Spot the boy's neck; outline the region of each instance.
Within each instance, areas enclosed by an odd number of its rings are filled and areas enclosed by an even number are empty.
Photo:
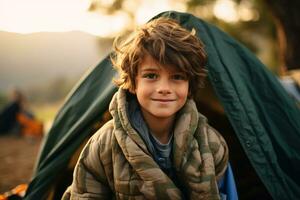
[[[175,116],[170,117],[166,118],[158,118],[148,113],[142,111],[143,115],[144,118],[150,130],[151,134],[163,144],[164,144],[168,143],[173,127],[174,122],[175,120]]]

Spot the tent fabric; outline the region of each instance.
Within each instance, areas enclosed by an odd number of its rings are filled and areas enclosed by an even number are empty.
[[[208,77],[242,146],[253,167],[273,199],[300,199],[300,145],[300,111],[296,103],[287,93],[278,81],[254,55],[242,45],[216,27],[190,14],[169,11],[160,14],[153,18],[162,16],[177,19],[181,25],[190,30],[195,28],[197,36],[203,41],[208,55]],[[85,138],[89,136],[92,124],[99,119],[107,108],[111,98],[116,89],[110,80],[117,74],[112,68],[108,56],[84,77],[71,93],[58,114],[46,138],[38,160],[35,173],[27,191],[25,199],[31,200],[44,198],[50,186],[59,174],[68,164],[69,159]]]

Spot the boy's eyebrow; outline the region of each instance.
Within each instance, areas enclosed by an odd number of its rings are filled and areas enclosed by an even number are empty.
[[[146,67],[141,69],[140,72],[156,72],[160,70],[160,68],[155,66],[152,67],[152,66],[147,67],[149,66]],[[172,67],[170,71],[171,73],[180,74],[186,74],[186,73],[177,69],[172,69]]]
[[[156,71],[160,70],[156,67],[145,67],[147,68],[142,68],[141,70],[142,72],[147,71]]]

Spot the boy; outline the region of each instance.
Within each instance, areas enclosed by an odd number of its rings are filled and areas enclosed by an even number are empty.
[[[197,93],[198,89],[203,86],[205,75],[204,66],[206,62],[206,56],[202,44],[196,36],[194,32],[190,32],[183,28],[174,20],[162,18],[158,18],[143,26],[124,42],[120,44],[116,41],[116,52],[112,59],[114,66],[120,71],[120,78],[116,82],[120,88],[111,101],[109,109],[113,119],[105,124],[89,141],[82,152],[75,169],[73,182],[64,195],[63,199],[183,199],[220,199],[220,196],[217,183],[223,175],[226,169],[228,161],[228,150],[224,138],[208,125],[204,116],[198,113],[194,100],[198,98]]]

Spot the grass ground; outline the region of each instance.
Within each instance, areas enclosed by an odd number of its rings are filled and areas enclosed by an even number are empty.
[[[33,172],[34,165],[36,161],[40,146],[41,138],[32,139],[22,137],[14,135],[6,135],[4,136],[0,136],[0,144],[1,148],[0,153],[0,194],[10,190],[20,184],[27,183],[29,182]]]
[[[35,163],[36,162],[42,138],[28,138],[17,135],[1,135],[0,138],[0,194],[10,190],[20,184],[27,183],[29,182],[32,175]],[[61,104],[57,102],[57,104],[32,105],[31,109],[37,119],[43,122],[44,126],[44,133],[46,134],[50,128],[53,120],[56,114],[59,109]]]

